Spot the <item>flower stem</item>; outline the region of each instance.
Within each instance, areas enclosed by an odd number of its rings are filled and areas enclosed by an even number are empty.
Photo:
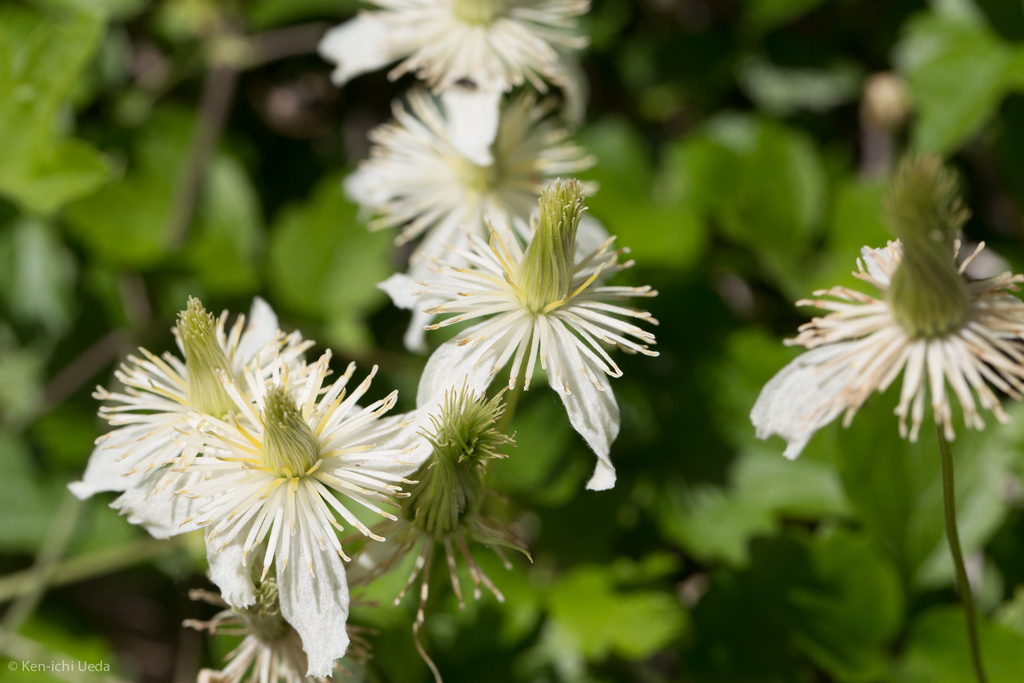
[[[944,436],[941,426],[937,426],[938,438],[941,458],[945,521],[948,542],[955,566],[957,584],[965,612],[968,639],[974,671],[979,683],[986,682],[981,656],[972,590],[966,572],[956,522],[953,464],[951,446]]]

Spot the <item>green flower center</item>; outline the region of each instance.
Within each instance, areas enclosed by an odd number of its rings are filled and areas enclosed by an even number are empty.
[[[466,24],[475,25],[488,25],[505,10],[505,0],[452,0],[452,11],[455,17]]]
[[[199,299],[190,296],[186,309],[178,314],[177,329],[186,355],[187,381],[187,398],[190,406],[207,414],[220,418],[232,410],[235,405],[218,375],[218,370],[230,378],[232,374],[230,363],[217,338],[215,317],[206,311]]]
[[[539,201],[540,210],[535,232],[514,275],[515,283],[521,293],[522,303],[534,314],[544,313],[567,300],[571,292],[575,268],[574,262],[577,232],[582,213],[585,209],[582,182],[572,178],[564,182],[555,181],[542,194]]]
[[[295,401],[282,386],[274,386],[267,394],[265,399],[264,424],[264,461],[278,476],[290,478],[304,476],[309,469],[313,467],[320,458],[319,442],[315,433],[303,419],[300,411]]]

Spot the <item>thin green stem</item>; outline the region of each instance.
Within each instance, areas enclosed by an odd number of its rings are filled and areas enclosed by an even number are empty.
[[[986,683],[986,678],[984,672],[977,629],[977,622],[972,591],[967,577],[957,529],[956,518],[953,464],[951,446],[944,436],[941,426],[937,426],[937,430],[941,456],[945,522],[948,541],[955,567],[957,584],[965,612],[968,640],[975,674],[979,683]]]

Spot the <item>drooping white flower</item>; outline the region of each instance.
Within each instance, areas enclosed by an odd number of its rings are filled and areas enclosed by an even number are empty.
[[[257,603],[250,608],[236,609],[227,604],[220,595],[203,590],[190,590],[190,597],[224,608],[208,621],[186,620],[182,625],[214,635],[224,635],[242,637],[241,643],[225,656],[226,666],[221,670],[201,669],[198,678],[198,683],[240,683],[244,680],[250,683],[327,683],[327,676],[310,677],[306,675],[307,661],[300,636],[282,616],[278,604],[276,583],[271,580],[260,585]],[[351,642],[347,657],[364,664],[370,657],[370,645],[360,633],[366,630],[347,624],[346,628]],[[334,672],[347,673],[337,661],[334,665]]]
[[[115,428],[99,438],[81,481],[71,483],[68,488],[78,497],[84,499],[102,491],[123,491],[126,498],[147,498],[155,486],[169,484],[178,474],[167,466],[183,457],[196,454],[187,449],[182,433],[189,431],[187,418],[191,408],[222,414],[232,407],[215,373],[218,369],[240,378],[243,371],[260,353],[263,361],[258,371],[265,375],[270,373],[270,360],[290,364],[298,360],[311,342],[304,342],[298,332],[285,336],[279,331],[277,318],[270,306],[260,298],[255,298],[248,319],[240,315],[228,333],[225,329],[228,311],[216,319],[204,310],[198,299],[191,298],[174,331],[184,361],[168,352],[159,357],[141,348],[142,357],[130,356],[114,375],[126,388],[120,392],[111,392],[99,386],[93,397],[115,404],[100,408],[99,414]]]
[[[579,49],[587,45],[587,39],[575,34],[577,18],[589,11],[589,0],[372,0],[382,11],[365,12],[328,32],[319,45],[320,55],[337,66],[331,78],[341,86],[354,76],[381,68],[397,60],[404,60],[388,74],[392,81],[407,73],[414,73],[438,93],[462,81],[469,81],[484,91],[506,91],[530,81],[541,93],[546,90],[545,80],[560,86],[566,82],[567,74],[560,61],[559,50]]]
[[[497,126],[497,136],[491,149],[494,161],[484,165],[471,160],[453,144],[453,123],[469,118],[449,95],[440,104],[422,91],[410,92],[407,105],[394,104],[395,120],[371,131],[372,155],[346,180],[345,189],[350,197],[375,216],[369,223],[370,229],[399,228],[398,244],[423,237],[410,259],[409,275],[397,275],[380,285],[399,307],[418,309],[405,341],[410,348],[422,348],[422,328],[427,319],[423,315],[421,302],[409,293],[423,289],[411,281],[431,278],[430,257],[453,256],[445,251],[447,246],[466,247],[466,234],[486,235],[488,220],[497,231],[508,234],[515,219],[526,220],[536,205],[536,199],[551,177],[582,171],[594,164],[595,159],[569,140],[569,130],[557,127],[550,117],[551,102],[537,102],[536,95],[525,92],[505,102]]]
[[[431,295],[448,301],[426,311],[431,314],[456,314],[429,328],[488,317],[437,349],[428,362],[420,381],[417,405],[436,403],[441,391],[464,382],[471,391],[483,391],[498,372],[511,360],[508,386],[513,389],[522,371],[526,390],[538,365],[547,371],[549,384],[563,399],[571,423],[596,453],[599,463],[587,487],[596,491],[613,487],[616,478],[608,453],[619,429],[619,412],[608,378],[623,374],[601,343],[653,357],[654,335],[622,319],[632,318],[658,324],[648,312],[608,302],[657,295],[650,287],[606,286],[602,279],[633,265],[618,259],[627,250],[611,250],[612,237],[590,253],[578,254],[577,232],[583,207],[582,185],[576,180],[552,184],[540,198],[540,216],[525,252],[516,238],[506,239],[494,231],[489,243],[471,234],[469,249],[452,249],[455,254],[473,267],[465,268],[442,263],[435,267],[439,280],[421,283]]]
[[[416,463],[402,460],[411,450],[397,446],[406,430],[393,420],[382,426],[378,418],[394,406],[397,391],[361,409],[357,403],[369,388],[377,367],[349,394],[346,387],[356,368],[353,363],[336,382],[324,389],[330,355],[329,351],[314,365],[293,373],[279,363],[269,380],[256,371],[244,373],[250,399],[231,378],[221,372],[222,383],[235,405],[224,419],[193,411],[188,420],[200,438],[203,456],[189,462],[176,490],[165,492],[126,511],[147,518],[169,509],[173,518],[163,525],[177,533],[204,528],[211,574],[228,604],[242,609],[255,603],[253,565],[257,565],[261,582],[274,569],[282,614],[301,636],[311,676],[329,676],[334,660],[344,655],[348,640],[345,630],[349,601],[342,558],[346,558],[337,534],[344,527],[337,519],[380,541],[337,496],[391,519],[396,517],[379,506],[400,495],[401,472],[414,472]]]
[[[812,306],[832,312],[801,327],[799,336],[785,343],[811,349],[787,365],[764,387],[750,415],[760,438],[778,435],[787,441],[786,457],[797,458],[815,432],[844,413],[843,426],[850,426],[856,413],[873,391],[883,392],[903,373],[900,401],[896,409],[900,435],[916,442],[924,416],[926,395],[930,395],[933,414],[948,440],[955,439],[947,382],[960,404],[967,428],[985,427],[977,406],[990,410],[1001,423],[1009,420],[987,382],[1019,401],[1024,389],[1024,302],[1009,294],[1024,277],[1007,273],[967,284],[971,306],[962,327],[941,336],[917,338],[898,323],[885,296],[903,255],[898,240],[881,249],[864,248],[855,276],[879,290],[880,298],[842,287],[814,292],[816,299],[797,301],[798,305]],[[983,245],[961,265],[961,272],[981,250]]]
[[[873,296],[841,286],[815,292],[815,299],[796,302],[831,312],[802,326],[797,337],[785,343],[810,349],[785,367],[763,389],[750,415],[759,438],[779,435],[787,442],[786,457],[796,458],[816,431],[843,413],[846,427],[873,391],[883,392],[903,374],[897,409],[900,436],[916,442],[924,416],[926,397],[930,397],[933,416],[947,441],[955,438],[947,383],[961,406],[966,427],[980,429],[985,425],[977,407],[989,409],[1001,423],[1009,420],[989,384],[1019,401],[1024,393],[1024,302],[1010,294],[1024,278],[1009,272],[979,281],[967,281],[962,273],[981,251],[983,244],[958,267],[955,260],[960,247],[954,236],[967,217],[955,190],[955,181],[935,157],[903,162],[894,179],[893,190],[886,207],[890,222],[901,238],[881,249],[864,247],[855,277],[873,286],[882,296]]]

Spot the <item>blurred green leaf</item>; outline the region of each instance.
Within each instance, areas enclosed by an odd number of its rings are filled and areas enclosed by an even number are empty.
[[[19,346],[13,334],[0,321],[0,425],[18,428],[35,416],[43,401],[43,389],[44,373],[48,352],[43,344]]]
[[[888,647],[897,634],[902,620],[903,598],[899,578],[892,565],[877,554],[863,537],[845,530],[808,537],[793,534],[754,543],[750,568],[741,572],[716,571],[710,589],[694,609],[694,641],[686,655],[695,679],[701,681],[795,681],[807,679],[801,657],[807,657],[839,681],[877,681],[886,669]]]
[[[35,552],[46,536],[54,510],[54,500],[59,500],[63,493],[63,484],[56,482],[44,484],[32,462],[28,446],[23,439],[10,431],[0,429],[0,468],[4,473],[4,495],[0,496],[0,518],[9,522],[0,525],[0,549],[9,552]]]
[[[19,322],[41,324],[53,336],[60,337],[71,324],[77,265],[73,256],[50,225],[38,219],[24,218],[9,228],[0,229],[0,261],[3,265],[4,276],[0,277],[0,287],[7,302],[13,318]]]
[[[0,158],[0,192],[30,212],[44,214],[52,213],[68,202],[91,194],[111,178],[113,166],[109,160],[84,141],[66,138],[58,123],[58,111],[70,95],[77,79],[93,54],[103,31],[103,22],[91,14],[81,14],[66,18],[42,17],[8,2],[0,8],[0,138],[5,142],[4,153]]]
[[[34,442],[40,445],[50,467],[79,474],[83,469],[94,446],[94,440],[97,435],[97,420],[95,412],[87,412],[75,405],[65,403],[53,409],[32,424],[31,433]]]
[[[600,190],[587,198],[587,204],[594,217],[604,222],[610,233],[618,237],[617,246],[630,248],[633,258],[646,267],[688,267],[700,257],[705,241],[704,228],[697,216],[679,197],[668,194],[658,185],[646,145],[634,127],[622,118],[608,118],[586,127],[579,136],[582,144],[595,153],[600,162],[595,168],[580,177],[600,182]]]
[[[297,313],[323,320],[326,324],[327,342],[343,349],[360,350],[367,348],[371,340],[365,321],[366,316],[387,299],[375,286],[393,272],[390,256],[392,251],[391,238],[382,232],[369,232],[356,218],[356,207],[348,202],[342,194],[339,175],[321,181],[306,202],[285,207],[275,220],[271,235],[269,272],[272,288],[283,303]]]
[[[312,18],[329,18],[342,19],[354,14],[365,7],[359,0],[256,0],[248,9],[249,22],[256,29],[261,30]]]
[[[702,562],[720,561],[738,567],[749,564],[748,542],[756,535],[771,535],[778,530],[783,519],[816,520],[826,516],[846,516],[850,511],[836,469],[829,464],[805,458],[789,462],[773,449],[765,447],[745,450],[731,466],[728,487],[701,486],[668,488],[660,516],[665,533]]]
[[[911,21],[904,38],[897,47],[896,65],[908,82],[918,117],[913,129],[914,146],[921,152],[953,152],[980,130],[995,114],[1001,101],[1015,80],[1020,86],[1020,63],[1011,47],[984,24],[978,22],[926,14]]]
[[[825,0],[747,0],[744,5],[743,25],[749,31],[756,34],[766,33],[795,19],[827,1]]]
[[[975,679],[969,653],[964,616],[960,607],[940,606],[931,608],[917,616],[912,624],[904,651],[892,677],[893,683],[961,683]],[[1015,683],[1020,681],[1024,667],[1024,637],[1005,626],[989,623],[982,619],[978,626],[985,672],[989,683]]]
[[[257,260],[263,249],[264,232],[261,208],[257,192],[244,168],[237,160],[223,153],[212,158],[207,174],[204,191],[196,214],[196,221],[185,249],[185,257],[205,290],[211,294],[228,295],[251,294],[259,288],[260,277]]]
[[[770,121],[746,115],[723,114],[713,119],[697,134],[670,145],[666,153],[666,167],[670,191],[714,221],[729,238],[752,249],[779,282],[792,288],[799,270],[798,259],[819,228],[826,200],[825,171],[815,144],[806,134]]]
[[[919,588],[949,585],[953,576],[953,566],[945,538],[940,460],[935,429],[929,417],[922,428],[919,442],[914,444],[899,438],[893,410],[898,399],[898,391],[890,390],[887,394],[870,398],[850,427],[833,444],[845,490],[858,515],[877,544],[900,568],[905,578]],[[972,432],[959,423],[957,438],[953,445],[958,526],[964,553],[970,554],[984,545],[1005,517],[1007,504],[1001,493],[1019,457],[1020,424],[1024,411],[1016,405],[1007,407],[1016,422],[1007,426],[992,424],[984,432]]]
[[[847,62],[839,62],[824,68],[787,68],[781,67],[760,56],[749,56],[739,62],[738,80],[747,95],[765,112],[777,116],[786,116],[798,111],[823,112],[856,99],[860,93],[863,72],[857,65]]]
[[[128,171],[123,178],[89,198],[67,207],[67,219],[72,232],[85,243],[100,261],[117,266],[143,267],[150,266],[164,257],[171,245],[167,217],[177,181],[178,172],[186,156],[192,124],[192,116],[180,110],[165,109],[157,112],[133,140],[132,155]]]
[[[1015,589],[1012,598],[1001,605],[993,616],[993,621],[1001,625],[1008,627],[1024,638],[1024,585],[1018,585]]]
[[[648,590],[616,591],[614,579],[608,568],[579,565],[560,577],[550,587],[548,597],[550,616],[560,637],[590,660],[600,660],[613,652],[627,659],[644,659],[681,636],[686,630],[688,623],[687,614],[675,596],[666,592]]]
[[[146,6],[150,4],[151,0],[31,0],[32,3],[51,11],[64,12],[70,11],[91,13],[96,14],[108,20],[126,20],[139,14]]]

